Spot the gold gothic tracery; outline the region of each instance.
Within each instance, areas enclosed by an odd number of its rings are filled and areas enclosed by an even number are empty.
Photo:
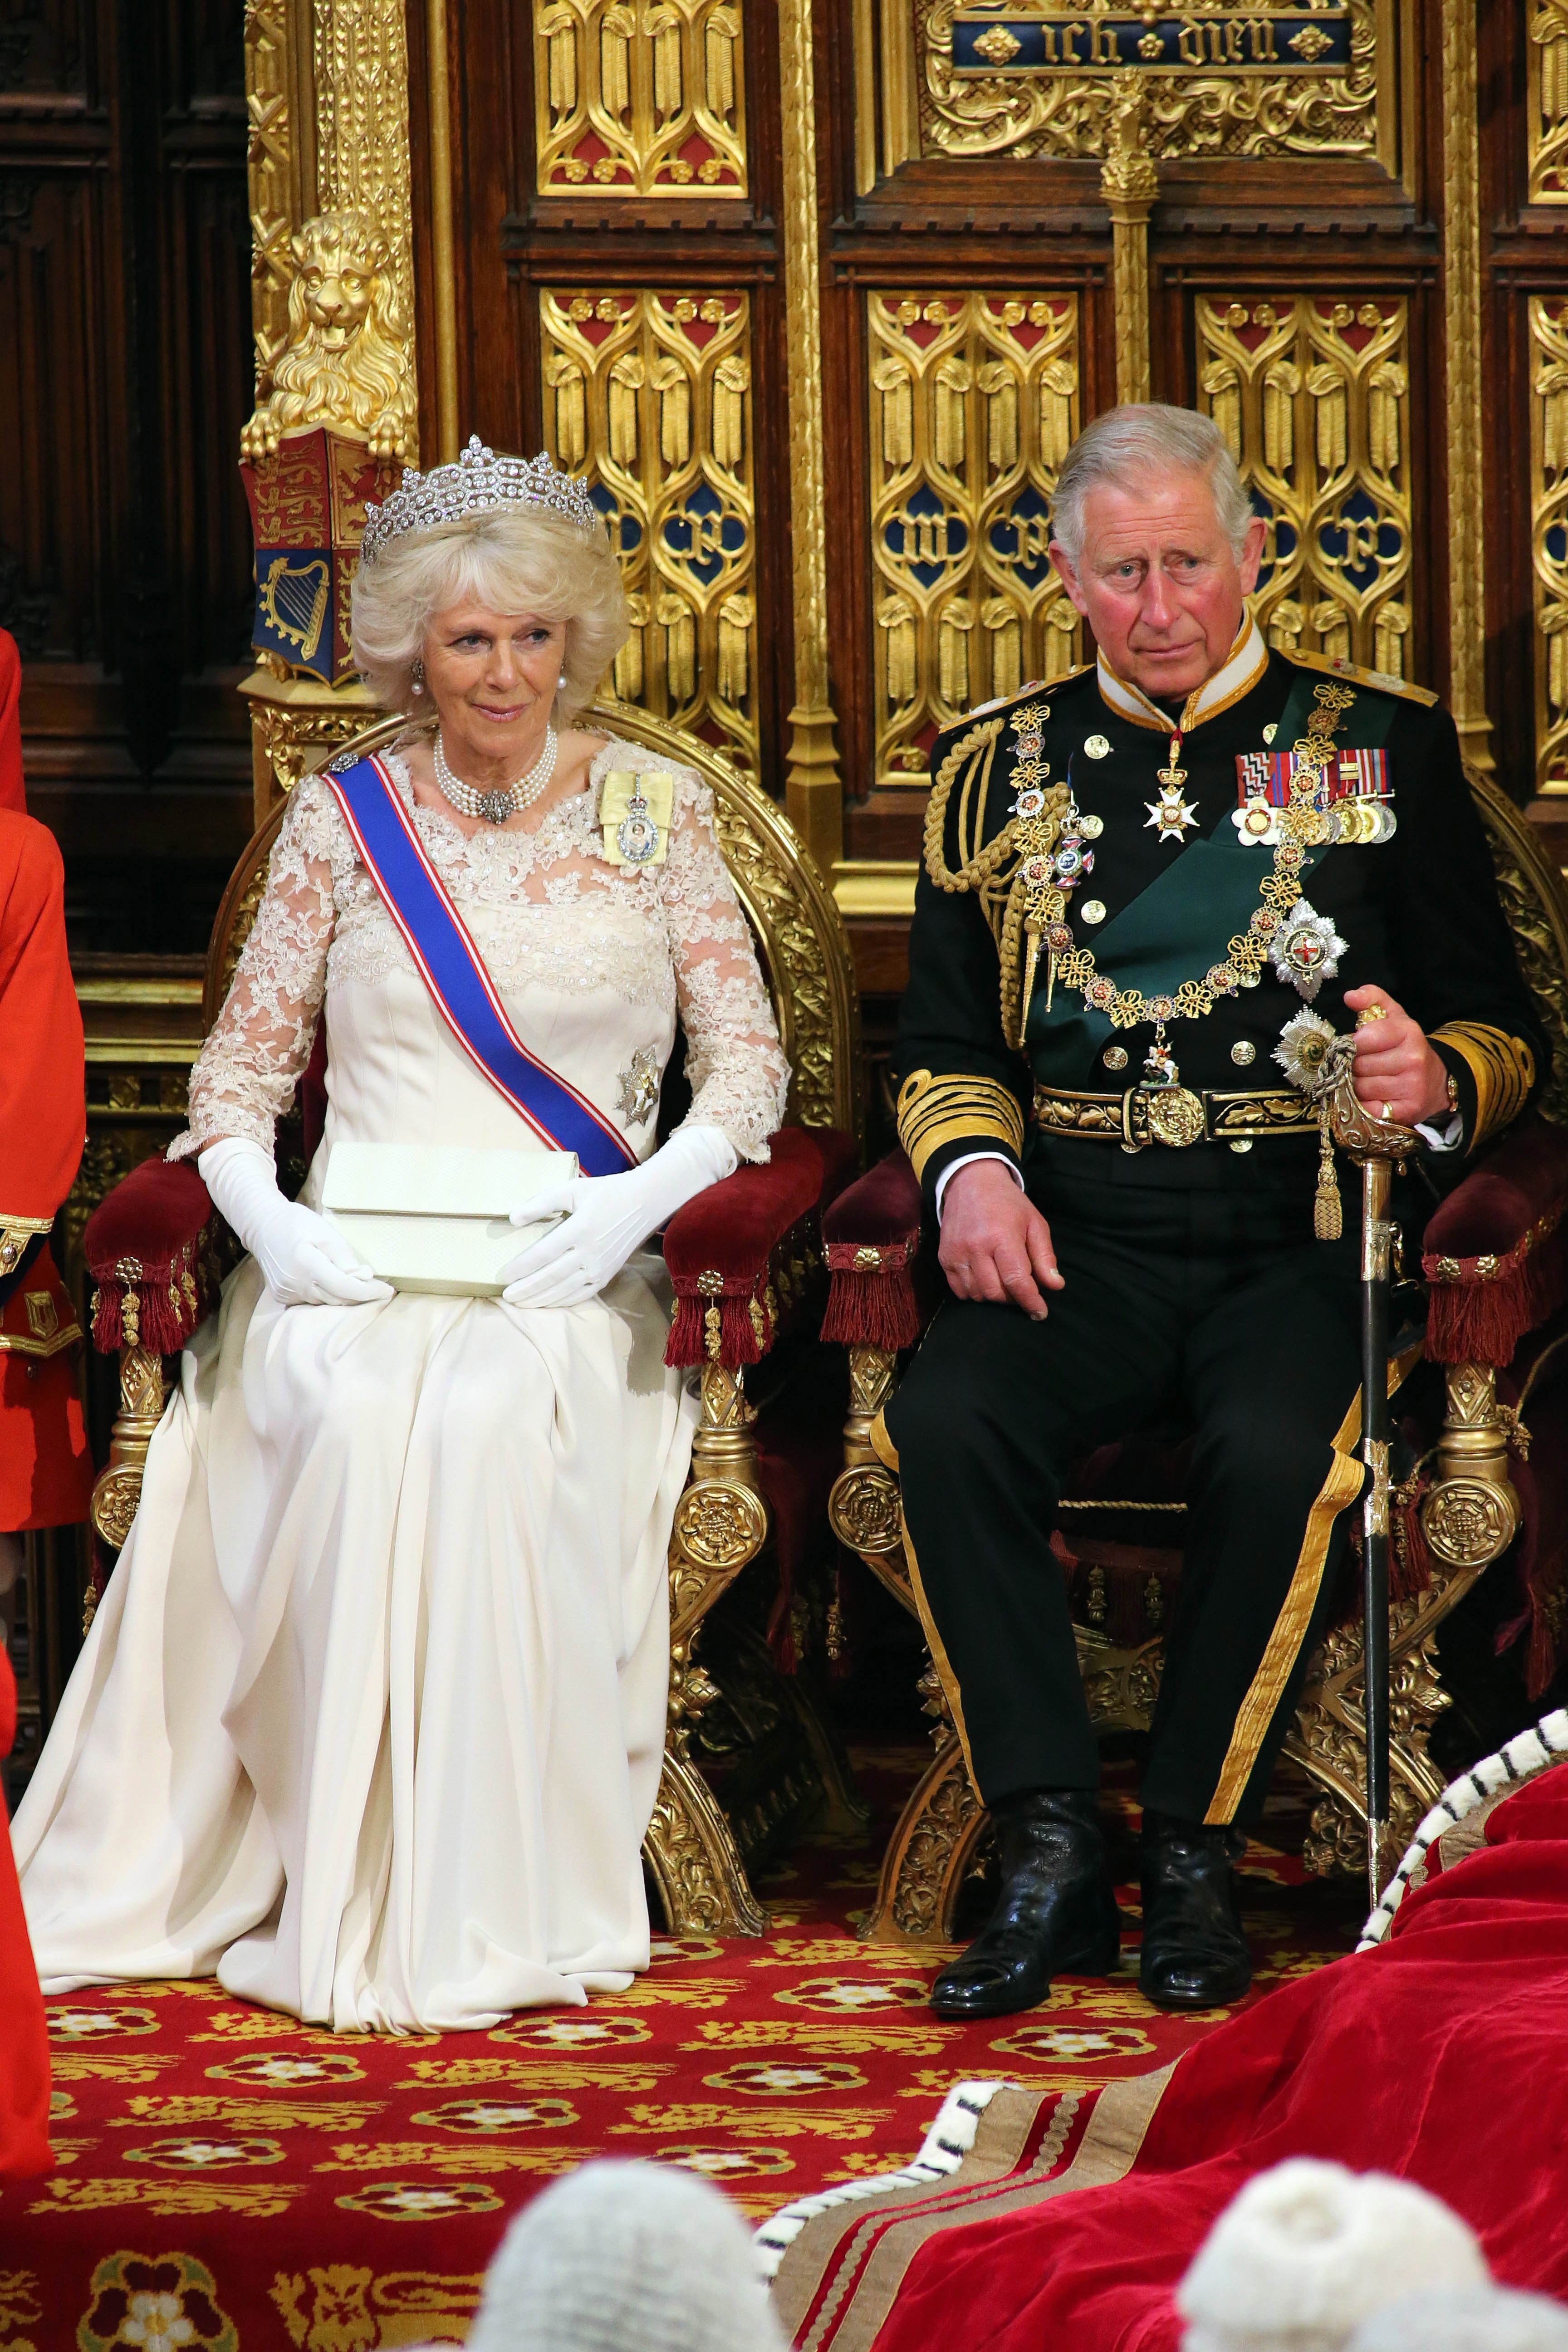
[[[1568,297],[1532,297],[1528,307],[1532,361],[1531,457],[1532,522],[1531,542],[1536,649],[1535,694],[1536,790],[1548,794],[1568,793]]]
[[[1531,16],[1528,55],[1528,105],[1529,201],[1539,204],[1568,204],[1568,0],[1537,0]]]
[[[1205,69],[1161,73],[1152,111],[1152,152],[1160,163],[1192,154],[1262,157],[1310,152],[1378,155],[1392,165],[1396,151],[1379,120],[1396,111],[1390,71],[1394,23],[1387,24],[1380,54],[1379,16],[1394,15],[1384,0],[1345,0],[1351,59],[1348,68],[1309,71],[1279,50],[1279,71],[1268,70],[1276,42],[1268,8],[1209,0],[1201,10],[1160,12],[1182,20],[1186,35],[1180,54],[1203,60]],[[890,116],[918,117],[919,152],[949,156],[991,154],[1066,159],[1102,154],[1108,75],[1117,61],[1110,44],[1095,68],[1094,13],[1026,0],[1005,14],[1021,27],[1044,21],[1054,71],[1006,69],[1023,45],[1001,24],[975,45],[995,70],[981,75],[955,65],[954,18],[980,14],[967,0],[904,0],[913,12],[913,39],[907,55],[917,82],[914,109],[894,89],[884,93]],[[1057,47],[1064,29],[1072,46]]]
[[[734,198],[748,193],[741,0],[547,0],[533,12],[538,190],[560,194],[587,184],[608,196],[681,193]]]
[[[1405,302],[1386,298],[1352,304],[1303,296],[1293,300],[1196,301],[1199,401],[1218,425],[1271,522],[1255,612],[1270,642],[1283,649],[1321,652],[1399,676],[1407,676],[1412,516],[1408,437],[1408,320]]]
[[[871,531],[875,570],[877,777],[883,782],[923,782],[931,740],[975,702],[1015,692],[1026,679],[1059,676],[1078,660],[1078,618],[1047,560],[1049,503],[1058,467],[1079,425],[1079,312],[1073,295],[879,293],[868,296]]]
[[[634,625],[612,674],[616,695],[719,745],[752,774],[758,762],[751,325],[748,297],[742,292],[686,296],[647,291],[599,294],[546,291],[541,295],[546,441],[557,463],[587,477],[622,563]]]

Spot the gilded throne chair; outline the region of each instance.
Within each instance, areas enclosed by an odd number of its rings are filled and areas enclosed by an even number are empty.
[[[795,1677],[772,1675],[763,1643],[751,1636],[746,1669],[753,1695],[724,1694],[740,1738],[784,1716],[794,1738],[780,1744],[777,1769],[751,1776],[744,1801],[721,1807],[701,1765],[705,1716],[721,1694],[695,1653],[705,1619],[766,1546],[776,1559],[782,1619],[820,1528],[837,1461],[842,1401],[814,1352],[823,1298],[822,1216],[858,1164],[860,1017],[848,945],[837,910],[789,822],[763,792],[704,741],[618,702],[603,701],[584,719],[695,770],[713,791],[717,837],[755,942],[792,1073],[786,1119],[765,1166],[744,1166],[677,1213],[662,1237],[677,1304],[666,1361],[698,1373],[701,1414],[669,1547],[670,1684],[663,1778],[643,1855],[672,1934],[762,1934],[765,1922],[748,1879],[747,1861],[784,1822],[826,1798],[836,1813],[861,1816],[835,1746]],[[91,1523],[108,1556],[122,1546],[137,1507],[147,1449],[167,1398],[166,1365],[211,1310],[237,1247],[217,1217],[194,1163],[150,1160],[132,1170],[89,1220],[83,1247],[94,1284],[93,1344],[120,1359],[121,1395],[108,1463],[94,1489]],[[204,1025],[216,1019],[259,904],[284,801],[248,842],[228,883],[210,939],[204,993]],[[321,1031],[290,1119],[279,1125],[279,1171],[286,1192],[296,1192],[322,1132],[326,1041]],[[364,753],[409,731],[407,719],[371,726],[339,751]],[[773,1376],[761,1406],[746,1391],[764,1366]]]
[[[1397,1853],[1452,1775],[1427,1750],[1436,1720],[1450,1704],[1439,1656],[1445,1627],[1483,1576],[1516,1578],[1477,1639],[1528,1643],[1526,1688],[1536,1698],[1568,1650],[1568,897],[1515,807],[1493,783],[1470,775],[1524,971],[1553,1045],[1553,1075],[1542,1109],[1511,1128],[1436,1207],[1422,1235],[1420,1274],[1426,1298],[1421,1362],[1395,1405],[1408,1468],[1394,1494],[1391,1590],[1392,1844]],[[877,1453],[876,1415],[895,1389],[900,1354],[917,1342],[942,1288],[917,1178],[898,1150],[838,1195],[823,1220],[832,1286],[823,1336],[847,1346],[851,1392],[844,1465],[828,1504],[834,1531],[913,1615],[920,1610],[905,1560],[897,1475]],[[1064,1491],[1054,1549],[1066,1575],[1090,1716],[1102,1734],[1147,1730],[1159,1688],[1165,1625],[1180,1584],[1184,1447],[1131,1438],[1079,1463]],[[930,1652],[921,1687],[934,1725],[935,1754],[896,1823],[862,1937],[892,1943],[951,1942],[963,1882],[981,1864],[987,1826]],[[1365,1866],[1365,1755],[1359,1593],[1346,1590],[1345,1612],[1312,1660],[1286,1752],[1318,1791],[1303,1859],[1315,1873],[1357,1873]]]

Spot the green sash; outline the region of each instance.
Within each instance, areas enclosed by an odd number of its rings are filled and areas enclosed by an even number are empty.
[[[1097,967],[1124,989],[1138,988],[1145,996],[1173,993],[1182,980],[1201,980],[1207,970],[1225,959],[1229,939],[1246,931],[1274,860],[1271,848],[1241,843],[1227,806],[1210,835],[1189,842],[1176,859],[1091,940]],[[1086,1005],[1077,991],[1058,990],[1047,1012],[1046,973],[1043,960],[1029,1013],[1026,1036],[1036,1081],[1068,1086],[1082,1083],[1084,1071],[1114,1033],[1109,1016]],[[1386,736],[1398,705],[1391,696],[1356,688],[1356,701],[1342,715],[1334,738],[1337,748],[1375,750]],[[1276,731],[1275,743],[1288,748],[1303,733],[1321,672],[1299,670]],[[1300,883],[1325,854],[1327,844],[1305,851]]]

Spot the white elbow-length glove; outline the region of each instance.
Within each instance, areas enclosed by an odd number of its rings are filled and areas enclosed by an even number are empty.
[[[521,1252],[502,1271],[504,1301],[510,1306],[539,1307],[574,1307],[593,1298],[612,1280],[636,1249],[689,1200],[734,1171],[738,1156],[723,1132],[714,1127],[682,1127],[641,1166],[611,1176],[572,1179],[535,1196],[511,1214],[513,1224],[529,1224],[566,1211],[561,1223]]]
[[[326,1218],[280,1194],[272,1157],[251,1140],[226,1137],[199,1153],[196,1165],[213,1202],[260,1267],[268,1287],[286,1305],[354,1305],[391,1298],[393,1287],[374,1276],[345,1238]]]

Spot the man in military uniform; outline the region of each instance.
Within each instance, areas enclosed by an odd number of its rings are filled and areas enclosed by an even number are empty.
[[[1289,1082],[1328,1028],[1356,1026],[1357,1094],[1457,1164],[1521,1111],[1540,1081],[1546,1045],[1518,971],[1452,723],[1430,693],[1341,663],[1268,649],[1247,610],[1266,535],[1214,424],[1188,411],[1143,404],[1111,411],[1079,437],[1058,480],[1052,560],[1100,647],[1096,665],[976,713],[938,740],[896,1060],[900,1136],[938,1221],[946,1298],[878,1432],[900,1469],[911,1574],[972,1776],[996,1825],[1002,1886],[993,1920],[932,1990],[942,2015],[998,2015],[1041,2000],[1054,1971],[1113,1969],[1119,1922],[1095,1812],[1099,1767],[1051,1528],[1066,1472],[1093,1447],[1178,1418],[1194,1432],[1182,1587],[1143,1773],[1142,1988],[1163,2007],[1201,2007],[1238,1998],[1251,1979],[1231,1865],[1262,1805],[1307,1661],[1332,1608],[1348,1505],[1359,1495],[1358,1247],[1307,1097]]]

